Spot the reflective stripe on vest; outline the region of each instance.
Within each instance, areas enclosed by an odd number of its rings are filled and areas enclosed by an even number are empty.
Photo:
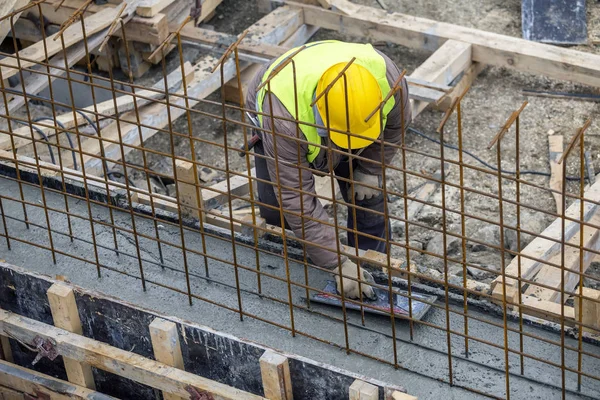
[[[294,56],[292,61],[270,80],[270,84],[262,88],[257,94],[257,110],[262,114],[264,101],[268,88],[276,96],[286,109],[295,119],[310,124],[315,124],[315,116],[311,105],[318,82],[327,69],[336,64],[349,62],[352,58],[357,57],[354,62],[366,68],[377,79],[383,98],[387,97],[390,89],[386,74],[387,69],[385,59],[369,44],[360,44],[348,43],[331,40],[311,43]],[[316,128],[301,123],[300,128],[309,144],[308,149],[307,160],[312,163],[319,154],[321,141]],[[289,51],[272,63],[265,73],[261,82],[265,82],[273,70],[284,62],[297,48]],[[392,95],[383,108],[382,122],[384,127],[388,116],[396,101]],[[296,103],[295,92],[298,96],[298,115],[296,115]],[[259,114],[258,118],[261,126],[263,126],[263,116]],[[296,90],[294,90],[294,65],[296,76]]]

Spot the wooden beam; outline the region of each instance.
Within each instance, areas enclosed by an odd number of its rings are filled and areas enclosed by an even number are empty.
[[[562,195],[563,173],[562,165],[558,164],[558,162],[561,158],[563,151],[563,135],[548,135],[549,149],[549,159],[551,174],[549,186],[553,190],[552,194],[555,200],[557,214],[562,214]]]
[[[11,363],[0,361],[0,386],[10,388],[18,392],[28,395],[27,399],[73,400],[73,399],[84,400],[92,399],[99,400],[116,400],[116,398],[82,387],[73,384]]]
[[[29,3],[29,0],[2,0],[0,3],[0,17],[4,17],[9,15],[14,11],[19,9],[25,6]],[[0,21],[0,43],[2,43],[4,39],[9,33],[11,30],[11,18],[6,18]],[[13,22],[18,21],[20,16],[20,13],[12,17]]]
[[[210,72],[218,60],[211,56],[206,55],[194,66],[195,72],[195,78],[189,82],[187,91],[189,107],[193,107],[202,99],[209,95],[220,87],[221,77],[221,71]],[[178,97],[172,97],[169,102],[178,108],[172,107],[169,115],[166,105],[160,104],[149,105],[140,110],[140,122],[147,126],[141,128],[141,140],[145,141],[156,133],[156,129],[148,128],[148,126],[159,129],[168,125],[170,116],[172,121],[185,114],[185,110],[186,102],[184,98]],[[126,113],[120,122],[115,122],[102,130],[102,137],[117,142],[119,137],[117,123],[120,123],[121,134],[124,153],[129,153],[133,149],[130,145],[137,145],[141,142],[135,113]],[[290,28],[286,24],[290,23],[290,17],[285,18],[285,14],[290,14],[292,20],[301,20],[301,11],[293,10],[288,7],[281,7],[274,11],[280,18],[281,22],[277,25],[269,25],[271,30],[267,32],[260,38],[268,44],[273,43],[280,38],[282,32]],[[103,142],[104,152],[109,162],[116,162],[120,160],[121,154],[121,145],[116,143]],[[94,157],[88,157],[85,161],[86,171],[92,174],[99,174],[102,170],[102,160]],[[225,81],[231,79],[237,74],[234,60],[229,60],[224,63],[223,71]],[[94,140],[93,149],[90,153],[99,153],[98,142]],[[179,90],[178,94],[183,94],[183,90]]]
[[[80,362],[87,362],[92,366],[154,388],[186,398],[190,396],[189,389],[193,388],[198,392],[212,395],[215,400],[225,399],[238,400],[257,400],[265,398],[219,383],[215,381],[180,370],[130,352],[113,347],[101,342],[91,339],[27,318],[0,309],[0,330],[8,333],[23,342],[32,343],[35,336],[56,341],[55,348],[60,356],[71,358]]]
[[[349,389],[349,400],[379,400],[379,391],[378,387],[373,385],[357,379],[352,384]]]
[[[579,307],[579,297],[574,297],[575,319],[586,325],[594,327],[593,328],[583,327],[583,332],[585,332],[596,335],[600,335],[600,291],[583,287],[582,292],[583,296],[591,299],[582,298],[582,308]]]
[[[284,356],[268,350],[259,358],[262,379],[265,398],[272,400],[293,400],[292,384],[290,374],[288,359]]]
[[[55,283],[48,289],[47,294],[54,324],[57,327],[79,335],[83,333],[73,289],[67,285]],[[66,371],[69,382],[90,389],[95,390],[95,384],[92,371],[90,366],[84,363],[80,363],[74,360],[67,358],[63,358]]]
[[[472,46],[467,43],[451,40],[446,42],[410,75],[409,77],[423,79],[429,81],[446,85],[450,84],[455,78],[465,71],[471,66],[472,52]],[[417,100],[413,102],[412,117],[414,119],[428,106],[428,102]],[[411,86],[409,93],[414,90]]]
[[[446,112],[451,106],[455,98],[456,98],[463,94],[465,90],[471,87],[478,76],[485,68],[485,64],[477,62],[472,62],[471,66],[467,68],[458,82],[454,87],[453,85],[451,92],[446,95],[443,99],[434,105],[434,108],[439,111]]]
[[[128,41],[134,41],[156,45],[162,44],[169,34],[169,28],[166,14],[159,13],[152,17],[146,18],[134,17],[126,25],[125,33]],[[122,38],[123,33],[121,29],[117,29],[113,35],[117,37]]]
[[[579,283],[579,274],[570,271],[585,273],[597,254],[584,250],[582,256],[579,248],[581,231],[578,231],[567,243],[572,246],[565,246],[564,253],[564,265],[561,251],[548,259],[548,262],[557,265],[563,265],[565,270],[564,279],[564,288],[565,292],[573,292]],[[561,281],[562,269],[557,267],[544,264],[532,280],[538,283],[552,287],[552,289],[540,287],[530,283],[524,293],[528,295],[532,295],[540,299],[555,302],[560,302],[561,295],[560,291],[562,286]],[[584,236],[583,244],[584,249],[600,251],[600,230],[589,226],[584,226],[583,232]],[[600,226],[600,212],[592,216],[588,223],[596,226]],[[564,300],[567,301],[570,295],[565,295]]]
[[[8,362],[14,362],[12,351],[9,339],[8,337],[0,335],[0,360],[4,360]]]
[[[562,218],[557,218],[554,222],[543,231],[541,235],[532,240],[521,252],[522,256],[520,262],[521,278],[526,279],[532,279],[538,272],[543,264],[530,258],[535,258],[543,260],[547,260],[554,255],[559,253],[561,249],[562,225]],[[580,201],[575,201],[565,212],[566,217],[574,220],[566,220],[565,225],[564,240],[568,241],[579,231],[580,225]],[[517,280],[511,277],[517,277],[519,269],[518,259],[516,256],[505,269],[507,278],[506,281],[507,286],[517,287]],[[594,201],[600,200],[600,182],[599,180],[584,193],[584,199],[588,199]],[[595,204],[584,201],[584,221],[588,221],[599,211],[599,207]],[[502,277],[497,277],[492,283],[493,295],[498,298],[502,297],[501,286]],[[554,240],[544,238],[545,236]]]
[[[160,12],[176,0],[146,0],[141,4],[137,6],[136,10],[136,14],[139,16],[149,18],[153,17]]]
[[[160,362],[169,366],[182,370],[184,370],[184,364],[178,334],[177,325],[173,322],[165,320],[161,318],[155,318],[149,326],[153,350],[155,359]],[[179,396],[163,393],[163,399],[168,400],[178,400],[183,398]]]
[[[2,78],[6,79],[17,74],[19,61],[17,57],[20,59],[20,68],[26,68],[44,60],[48,57],[55,55],[63,50],[62,43],[58,33],[48,37],[45,41],[41,41],[18,52],[18,53],[8,56],[2,60],[0,71]],[[117,10],[108,8],[85,19],[86,36],[99,32],[110,25],[117,15]],[[81,24],[76,22],[65,30],[63,34],[65,49],[76,44],[82,40],[83,36]]]
[[[418,400],[418,398],[414,396],[404,393],[397,391],[396,391],[392,393],[392,395],[391,400]]]
[[[294,3],[297,7],[304,9],[304,22],[313,25],[360,37],[369,41],[388,41],[408,47],[435,50],[448,40],[460,41],[472,45],[472,61],[514,69],[523,72],[537,74],[560,80],[567,80],[591,86],[600,87],[600,55],[591,54],[570,49],[552,46],[480,30],[398,13],[393,13],[366,6],[358,6],[346,0],[330,0],[332,5],[343,12],[351,7],[354,14],[348,15],[315,7]]]
[[[177,179],[176,183],[178,200],[181,205],[181,211],[183,215],[197,219],[202,219],[202,213],[198,210],[202,209],[203,202],[201,192],[199,188],[198,173],[193,170],[197,167],[193,163],[177,159],[176,162],[176,173]]]

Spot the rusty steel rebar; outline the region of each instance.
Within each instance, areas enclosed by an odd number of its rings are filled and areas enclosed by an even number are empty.
[[[188,17],[154,49],[150,58],[160,54],[162,87],[141,85],[133,78],[130,46],[121,17],[126,5],[122,5],[99,48],[104,51],[110,36],[120,28],[128,72],[124,81],[117,80],[111,68],[105,76],[96,75],[85,26],[85,14],[92,0],[87,0],[64,22],[55,38],[66,52],[63,32],[80,21],[85,52],[83,71],[50,64],[40,0],[19,11],[38,7],[45,55],[41,62],[18,53],[1,53],[0,65],[17,69],[21,88],[8,88],[0,68],[1,116],[8,124],[0,133],[0,162],[16,172],[0,178],[16,186],[15,193],[0,193],[1,236],[10,252],[16,243],[45,250],[56,264],[57,257],[71,259],[95,269],[99,278],[104,270],[139,281],[144,291],[150,284],[186,297],[190,305],[201,302],[223,309],[242,319],[252,319],[300,336],[401,369],[408,369],[400,346],[409,345],[447,357],[447,375],[438,380],[493,398],[501,398],[474,384],[461,382],[456,364],[465,361],[478,368],[489,368],[504,377],[504,399],[514,394],[514,377],[537,381],[526,373],[538,362],[561,373],[560,383],[553,382],[563,397],[578,391],[569,386],[569,375],[577,376],[577,390],[581,392],[583,378],[600,381],[599,373],[586,367],[585,359],[600,360],[600,356],[584,346],[584,329],[598,329],[583,318],[583,303],[600,301],[584,294],[584,280],[599,280],[586,269],[584,255],[600,255],[585,243],[583,231],[600,229],[584,212],[584,206],[600,207],[600,200],[585,198],[585,133],[592,123],[588,119],[571,139],[559,162],[563,171],[561,213],[524,200],[527,189],[550,195],[558,192],[537,181],[523,178],[521,124],[527,101],[510,114],[490,142],[495,170],[465,162],[467,130],[463,120],[468,88],[455,97],[438,125],[438,146],[416,148],[407,136],[408,122],[401,111],[401,139],[393,144],[385,137],[384,106],[393,98],[396,103],[410,104],[402,84],[407,72],[403,70],[374,110],[365,110],[365,122],[380,112],[380,137],[373,141],[382,158],[375,160],[333,145],[329,139],[313,145],[302,135],[302,125],[346,134],[348,138],[365,138],[351,131],[349,107],[345,107],[346,129],[339,131],[329,125],[332,109],[327,95],[337,82],[348,89],[346,70],[357,60],[352,58],[322,92],[314,94],[311,106],[324,98],[325,110],[324,127],[299,119],[300,73],[296,56],[309,46],[294,48],[259,84],[270,104],[261,111],[246,108],[240,44],[250,31],[244,31],[227,47],[210,71],[197,71],[191,83],[187,78],[181,29],[193,18]],[[342,303],[340,313],[325,312],[311,301],[310,294],[323,290],[312,279],[312,273],[331,274],[331,270],[310,260],[309,248],[335,251],[339,266],[346,257],[356,262],[357,278],[347,277],[338,268],[339,292],[331,295]],[[390,294],[389,329],[381,330],[366,315],[373,306],[363,296],[364,281],[359,268],[373,268],[380,272],[371,287],[393,293],[399,275],[405,280],[408,315],[397,315]],[[359,184],[380,191],[386,202],[381,212],[359,205],[353,195],[345,203],[336,198],[336,180],[355,192],[354,162],[370,162],[382,170],[382,187]],[[534,287],[559,295],[560,312],[547,317],[561,333],[554,338],[526,328],[527,316],[540,310],[526,301],[526,289]],[[305,190],[303,173],[317,174],[315,166],[306,164],[301,150],[311,144],[326,154],[330,196]],[[240,129],[245,150],[248,146],[248,131],[272,136],[273,155],[245,152],[242,170],[236,170],[229,152],[239,150],[239,143],[233,143],[234,129]],[[275,113],[272,87],[283,70],[291,71],[295,106],[286,116]],[[340,222],[343,206],[353,222],[366,212],[385,221],[383,238],[370,235]],[[289,140],[297,150],[298,186],[281,183],[282,154],[280,145]],[[531,210],[560,221],[560,235],[526,230],[522,214]],[[360,348],[352,336],[360,329],[386,339],[391,354],[380,356]],[[387,251],[376,263],[357,248],[343,247],[342,234],[358,243],[362,237],[385,244]],[[253,190],[259,185],[272,185],[279,205],[288,195],[299,195],[299,212],[265,203]],[[548,255],[530,254],[520,243],[525,234],[560,248],[560,262]],[[189,88],[207,75],[220,81],[221,99],[197,98]],[[250,295],[285,307],[287,322],[254,310],[245,302]],[[472,268],[499,278],[500,298],[489,290],[476,290],[468,276]],[[484,246],[500,255],[499,268],[478,264],[468,257],[472,245]],[[561,274],[560,287],[536,279],[522,271],[526,262]],[[415,229],[442,237],[443,254],[414,246]],[[305,214],[306,198],[331,201],[331,221]],[[199,281],[217,284],[232,294],[231,304],[216,300],[194,287]],[[499,230],[499,243],[490,243],[467,230],[468,219]],[[410,204],[426,205],[442,216],[438,227],[409,214]],[[219,140],[203,136],[193,128],[197,117],[207,118],[220,124]],[[38,75],[48,81],[49,100],[26,90],[26,74]],[[307,236],[308,223],[334,230],[336,243],[317,243]],[[300,324],[306,315],[324,320],[343,331],[336,337]],[[423,181],[439,184],[440,201],[419,198],[411,184]],[[172,47],[182,87],[174,91],[169,89],[166,52]],[[443,273],[435,275],[411,264],[416,253],[443,263]],[[273,162],[272,181],[251,175],[252,158]],[[91,91],[93,111],[74,104],[74,85],[82,85]],[[225,102],[226,70],[234,70],[239,105]],[[579,143],[578,188],[567,185],[567,166]],[[487,367],[469,353],[480,345],[503,357]],[[225,176],[226,183],[216,187],[201,181],[199,169],[205,166]],[[412,309],[417,300],[424,303],[441,316],[437,321],[416,319]],[[440,347],[419,343],[420,326],[445,336]],[[181,287],[152,278],[147,269],[158,268],[181,277]],[[108,89],[115,112],[108,116],[97,107],[97,92]],[[418,298],[418,285],[438,288],[444,298],[434,302]],[[280,226],[262,225],[256,207],[277,211]],[[28,102],[41,99],[50,109],[48,118],[35,120]],[[500,317],[478,314],[470,300],[473,295],[490,304]],[[501,168],[510,160],[506,136],[515,128],[514,151],[514,176]],[[560,351],[560,360],[537,354],[529,343],[536,341]],[[177,191],[161,195],[152,185],[151,177],[173,181]],[[66,82],[71,101],[58,101],[52,83],[55,78]],[[348,179],[335,175],[334,155],[344,157],[350,164]],[[474,196],[499,206],[490,214],[468,206]],[[165,123],[155,124],[141,118],[147,111],[160,109],[166,114]],[[279,274],[261,267],[262,255],[278,260],[284,268]],[[413,166],[413,158],[436,164],[440,178]],[[213,253],[206,242],[217,239],[232,249],[227,256]],[[65,107],[75,120],[70,128],[58,125],[58,109]],[[223,153],[223,167],[199,156],[204,146],[212,153]],[[499,335],[496,341],[469,328],[470,323],[480,323]],[[144,141],[147,130],[168,141],[164,149]],[[25,99],[24,113],[17,114],[8,106],[13,95]],[[229,282],[209,274],[213,263],[234,276]],[[84,112],[98,133],[84,133],[77,115]],[[119,96],[131,96],[133,104],[128,112],[117,112]],[[178,175],[178,165],[183,162],[192,167],[192,183]],[[112,252],[136,267],[127,269],[103,256]],[[168,264],[166,249],[181,252],[181,265]],[[251,219],[242,220],[234,210],[239,203],[249,206]],[[482,190],[469,179],[493,179],[493,190]],[[358,299],[350,298],[343,283],[355,281],[359,289]],[[285,230],[286,217],[303,221],[297,232]],[[577,265],[565,266],[565,252],[578,251]],[[218,207],[199,200],[208,193],[220,195]],[[231,183],[240,178],[247,179],[247,189],[240,195]],[[87,160],[98,160],[102,176],[90,174]],[[122,170],[123,183],[111,179],[109,164]],[[567,223],[580,231],[577,243],[567,238]],[[445,144],[457,140],[457,159],[448,156]],[[448,243],[457,238],[460,242],[460,255],[449,254]],[[569,318],[566,302],[571,296],[580,311]],[[189,185],[196,202],[189,203],[182,195],[182,185]],[[402,223],[403,238],[395,237],[388,222]],[[90,234],[79,238],[72,228],[77,224],[85,224]],[[150,243],[158,253],[157,259],[141,250],[141,243]],[[506,248],[508,230],[516,232],[516,248]],[[152,158],[170,165],[163,171],[150,168]],[[276,126],[293,123],[292,136],[279,132]],[[567,213],[567,202],[579,202],[578,215]],[[402,160],[386,162],[385,151],[392,149]],[[505,271],[509,257],[514,257],[517,274]],[[127,237],[135,249],[119,248],[120,237]],[[402,200],[396,213],[387,201],[392,196]],[[267,239],[276,237],[280,252],[264,244]],[[18,49],[13,16],[10,20],[13,46]],[[451,265],[462,269],[460,280],[450,275]],[[396,324],[408,323],[408,337],[403,337]],[[246,113],[263,117],[263,126],[257,126]],[[25,224],[29,237],[12,228],[15,224]],[[178,235],[162,235],[159,226],[172,228]],[[278,283],[282,293],[272,292],[266,281]],[[566,276],[576,277],[578,284],[566,288]],[[185,114],[185,128],[175,124],[176,116]],[[401,186],[393,188],[391,175],[403,178]],[[70,181],[80,181],[83,191],[72,191]],[[84,202],[85,212],[78,213],[72,202]],[[87,255],[76,251],[77,244],[93,250]],[[454,203],[445,192],[450,189],[459,192]],[[149,209],[143,211],[135,202],[143,197]],[[240,251],[252,252],[252,262],[238,255]],[[506,221],[512,209],[516,209],[516,223]],[[451,228],[452,215],[461,222],[458,230]],[[300,279],[293,278],[294,263],[301,269]],[[358,306],[360,315],[354,318],[348,306]],[[195,247],[187,239],[193,235],[202,241]],[[141,155],[141,165],[134,162],[129,152]],[[50,196],[58,196],[65,205],[49,202]],[[39,201],[26,193],[34,189],[40,193]],[[61,226],[53,221],[57,214],[67,222]],[[65,237],[73,247],[55,245]],[[10,213],[8,203],[16,203],[19,211]],[[47,157],[57,151],[56,165]],[[393,268],[394,263],[403,261],[407,267]],[[250,239],[239,234],[249,227]],[[144,176],[133,185],[132,175]],[[65,139],[75,136],[73,148]],[[100,230],[111,240],[98,238]],[[151,230],[139,228],[148,221]],[[124,126],[134,126],[126,136]],[[97,216],[100,208],[108,217]],[[450,176],[457,170],[458,182]],[[126,196],[115,201],[117,192]],[[72,153],[73,162],[64,156]]]

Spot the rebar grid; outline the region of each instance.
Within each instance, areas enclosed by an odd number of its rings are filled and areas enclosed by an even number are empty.
[[[584,133],[589,121],[574,135],[560,161],[563,170],[561,214],[521,201],[521,194],[532,189],[551,195],[555,190],[522,178],[520,158],[520,120],[526,114],[525,103],[511,114],[489,146],[495,148],[496,171],[467,163],[462,159],[465,140],[461,104],[468,91],[458,95],[440,123],[438,155],[412,147],[406,137],[408,124],[402,113],[400,144],[378,139],[371,146],[380,146],[382,159],[373,160],[337,147],[327,140],[320,144],[309,143],[301,132],[302,124],[333,131],[330,125],[319,126],[274,113],[272,79],[285,68],[292,68],[294,95],[298,99],[296,56],[304,47],[292,53],[264,82],[270,106],[261,116],[271,122],[268,130],[248,122],[246,114],[262,114],[245,106],[238,46],[244,39],[246,32],[226,49],[210,74],[218,78],[223,99],[228,70],[234,69],[241,101],[239,105],[197,97],[188,93],[208,72],[196,71],[191,82],[186,79],[184,48],[180,33],[189,18],[153,52],[163,55],[161,66],[162,89],[137,85],[130,71],[127,82],[93,73],[91,47],[85,32],[86,2],[58,32],[63,52],[67,52],[62,32],[80,22],[85,50],[85,71],[72,69],[65,58],[64,67],[50,64],[41,1],[29,4],[39,11],[45,54],[43,61],[0,52],[1,118],[7,125],[0,130],[0,167],[10,173],[1,178],[18,186],[18,193],[0,193],[1,235],[10,251],[13,241],[49,251],[56,265],[57,255],[93,265],[99,278],[105,270],[140,280],[144,291],[149,283],[186,296],[191,305],[198,300],[265,323],[308,338],[403,369],[403,357],[398,348],[399,343],[429,348],[415,339],[421,326],[444,333],[446,349],[430,348],[447,356],[447,383],[492,397],[501,398],[478,387],[458,383],[452,366],[459,361],[479,362],[470,359],[470,342],[503,351],[503,360],[489,367],[505,374],[505,398],[510,398],[513,375],[530,379],[525,358],[560,370],[562,396],[582,390],[582,378],[600,382],[600,376],[585,366],[584,360],[600,360],[600,355],[584,347],[584,329],[597,330],[599,326],[583,321],[584,303],[600,303],[600,298],[583,295],[584,279],[599,280],[585,270],[592,256],[600,255],[594,241],[586,247],[583,232],[600,229],[588,214],[594,214],[600,199],[585,197]],[[345,256],[378,273],[372,286],[390,292],[400,283],[406,287],[409,305],[408,316],[388,312],[390,333],[371,328],[365,314],[372,306],[361,296],[354,300],[345,295],[343,284],[338,288],[342,315],[312,304],[309,296],[324,289],[309,282],[311,274],[332,272],[310,261],[310,247],[336,252],[339,265]],[[374,164],[382,170],[382,188],[362,185],[380,191],[385,200],[393,196],[402,200],[402,215],[392,213],[387,203],[382,213],[357,205],[353,195],[349,204],[337,198],[334,178],[355,188],[352,167],[348,179],[334,175],[333,154],[341,154],[349,160]],[[254,154],[255,158],[275,162],[274,182],[280,182],[278,140],[294,140],[298,150],[298,187],[274,183],[251,175],[252,155],[244,150],[245,171],[236,171],[230,163],[242,144],[248,149],[248,134],[254,131],[274,138],[274,156]],[[553,340],[525,329],[530,314],[539,315],[540,308],[524,302],[523,290],[533,286],[558,293],[560,313],[547,317],[559,327],[560,339]],[[290,215],[335,231],[336,243],[317,243],[306,238],[303,224],[300,233],[260,223],[257,206],[277,210],[282,228]],[[368,212],[402,224],[404,239],[398,240],[386,224],[384,239],[350,229],[338,220],[344,205],[356,220],[358,212]],[[413,311],[417,283],[442,288],[444,301],[425,303],[444,314],[442,324],[414,318]],[[387,359],[353,347],[351,328],[370,330],[390,340],[393,352]],[[296,312],[320,316],[344,328],[343,344],[298,326]],[[287,307],[290,322],[284,324],[244,308],[244,298],[249,293]],[[522,228],[521,210],[531,210],[560,220],[560,231],[554,236]],[[365,252],[342,245],[343,234],[383,241],[388,249],[384,262],[372,260]],[[280,205],[290,193],[300,197],[300,213],[261,202],[254,192],[258,183],[273,185]],[[118,109],[118,96],[131,96],[134,110],[107,115],[98,111],[95,91],[108,88],[98,82],[108,83],[114,110]],[[219,283],[236,298],[236,306],[221,303],[193,290],[196,281]],[[468,261],[468,248],[477,243],[501,254],[497,270]],[[410,238],[419,229],[441,234],[444,251],[440,254],[412,246]],[[327,153],[329,173],[303,165],[300,149],[310,144]],[[499,277],[500,297],[489,290],[475,290],[467,266]],[[535,268],[560,270],[560,288],[535,280],[536,276],[522,276],[522,263],[535,264]],[[329,176],[332,197],[303,190],[302,172]],[[498,245],[467,234],[467,218],[498,228],[500,233]],[[515,177],[503,172],[502,140],[515,127]],[[186,290],[148,278],[145,270],[156,267],[183,274]],[[208,139],[193,129],[193,119],[201,116],[220,122],[222,141]],[[421,203],[442,213],[440,227],[421,222],[409,214],[409,205]],[[304,196],[331,202],[331,220],[323,221],[305,213]],[[480,196],[498,204],[497,220],[467,209],[467,196]],[[410,183],[426,181],[440,184],[441,203],[410,194]],[[473,296],[499,304],[501,318],[475,316],[470,301]],[[541,239],[558,249],[539,256],[529,253],[521,245],[522,234]],[[442,279],[411,262],[414,252],[443,262]],[[172,57],[182,82],[175,92],[170,89],[165,48],[175,40],[176,44]],[[26,91],[28,73],[48,78],[49,99]],[[401,105],[408,96],[400,87],[404,72],[378,106],[368,112],[367,120],[378,113],[393,96]],[[439,161],[440,179],[408,165],[411,156]],[[560,349],[560,363],[529,351],[526,341],[540,342]],[[11,233],[14,223],[45,231],[48,244]],[[92,94],[93,111],[75,104],[72,84],[87,86]],[[226,190],[201,181],[198,169],[206,167],[225,175]],[[475,321],[503,334],[502,345],[470,331],[468,323]],[[445,125],[455,117],[459,159],[446,158],[444,143],[455,133]],[[99,251],[110,251],[122,259],[131,259],[137,264],[137,274],[102,259]],[[219,167],[200,158],[196,147],[208,147],[223,154],[225,167]],[[567,162],[579,142],[577,188],[567,182]],[[496,179],[496,194],[475,188],[464,174]],[[29,100],[40,100],[50,107],[51,117],[40,121],[32,117]],[[73,246],[82,242],[94,250],[85,258],[73,249],[54,246],[57,237],[67,237]],[[167,114],[166,124],[143,124],[142,115],[158,106]],[[283,277],[261,267],[261,256],[277,257],[286,269]],[[212,253],[206,245],[209,240],[229,241],[232,259]],[[168,137],[168,150],[148,147],[144,139],[147,131]],[[76,122],[81,112],[86,121],[67,128],[57,122],[58,109],[67,109]],[[174,181],[175,195],[156,193],[150,177]],[[64,81],[68,86],[71,103],[56,101],[52,80]],[[233,270],[234,284],[209,276],[215,264]],[[16,60],[20,89],[8,87],[2,72],[14,67],[10,60]],[[110,33],[120,29],[128,61],[130,50],[121,16],[123,7],[109,29]],[[267,278],[285,286],[285,299],[265,290],[261,282]],[[184,263],[176,269],[164,259],[164,250],[179,250]],[[565,267],[565,253],[573,248],[579,253],[578,270]],[[459,189],[460,209],[447,205],[446,188]],[[161,157],[171,166],[161,172],[150,168],[148,157]],[[395,191],[385,183],[389,173],[402,176],[402,191]],[[460,255],[458,259],[447,253],[449,237],[460,239]],[[159,261],[142,254],[141,241],[155,244]],[[292,122],[297,130],[293,138],[274,129],[282,122]],[[90,238],[75,235],[72,227],[82,221],[89,225]],[[236,194],[231,182],[237,178],[246,178],[247,194]],[[119,248],[119,234],[133,239],[135,253]],[[179,233],[178,241],[162,237],[160,226],[174,227]],[[566,224],[576,225],[580,233],[578,244],[570,243]],[[517,249],[505,248],[507,229],[517,233]],[[112,245],[97,239],[98,227],[110,229]],[[254,265],[246,265],[236,254],[241,250],[253,252]],[[243,143],[230,142],[231,125],[242,130]],[[505,222],[505,208],[516,208],[516,225]],[[235,217],[236,207],[250,207],[250,220]],[[201,250],[185,244],[190,234],[201,237]],[[77,213],[68,205],[74,201],[85,201],[86,214]],[[25,116],[11,105],[11,97],[24,99]],[[99,160],[102,177],[86,171],[92,160]],[[577,277],[578,286],[568,291],[565,287],[566,273]],[[449,228],[448,215],[460,217],[460,233]],[[506,273],[507,257],[515,257],[518,274]],[[202,201],[211,192],[221,197],[217,208]],[[385,147],[397,151],[395,164],[385,163]],[[60,195],[65,208],[49,205],[46,196]],[[303,282],[292,279],[294,263],[303,267]],[[10,215],[6,210],[6,203],[19,203],[21,215]],[[360,306],[360,323],[354,322],[348,304]],[[571,318],[565,312],[569,298],[579,305]],[[184,113],[187,126],[180,133],[173,123]],[[52,225],[57,215],[66,217],[67,230]],[[461,265],[462,277],[450,277],[450,264]],[[459,173],[458,183],[447,180],[445,171],[454,169]],[[393,253],[402,254],[403,268],[393,268]],[[348,86],[345,71],[354,62],[352,58],[336,79]],[[142,166],[126,159],[131,151],[142,156]],[[409,322],[408,337],[402,337],[395,326]],[[328,93],[335,81],[312,102],[324,98],[329,116]],[[110,179],[116,165],[124,178],[122,183]],[[12,13],[10,20],[14,48],[19,49]],[[107,125],[116,129],[116,138],[102,137]],[[152,235],[139,230],[137,224],[151,222]],[[191,168],[191,180],[178,174],[184,164]],[[567,373],[577,374],[577,388],[569,387]],[[142,187],[134,186],[131,175],[143,174]],[[98,206],[109,213],[108,222],[95,214]],[[30,188],[38,189],[41,199],[26,198]],[[88,135],[79,128],[90,123],[97,133]],[[515,185],[514,199],[503,192],[506,185]],[[569,364],[567,352],[577,354],[576,368]],[[350,131],[350,118],[346,111],[347,136],[362,137]],[[180,153],[178,143],[187,143],[190,155]],[[566,343],[568,333],[576,336],[577,346]],[[198,256],[203,260],[203,274],[193,262]],[[518,349],[510,343],[509,335],[518,335]],[[513,287],[502,283],[516,281],[515,297],[508,291]],[[44,221],[29,218],[42,209]],[[464,341],[463,350],[456,348],[453,337]],[[122,133],[131,124],[135,139]],[[296,288],[305,293],[303,301],[293,294]],[[139,90],[157,94],[157,98],[138,94]],[[518,372],[515,367],[509,356],[518,356]],[[461,328],[451,322],[455,316],[461,319]],[[143,196],[150,210],[139,207]],[[560,263],[548,261],[559,253]],[[280,250],[274,251],[271,243],[280,243]],[[366,284],[359,275],[357,280],[360,288]],[[38,143],[48,148],[47,153],[38,149]],[[219,106],[220,114],[208,111]]]

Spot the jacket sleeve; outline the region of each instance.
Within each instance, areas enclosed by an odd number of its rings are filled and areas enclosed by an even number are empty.
[[[401,145],[402,135],[402,118],[404,115],[404,128],[406,129],[412,121],[412,111],[408,95],[408,87],[406,79],[404,77],[400,84],[403,91],[398,91],[394,96],[395,102],[394,106],[388,115],[386,125],[383,132],[384,148],[384,160],[386,165],[391,163],[398,149],[394,146],[384,145],[390,143],[394,145]],[[382,159],[381,148],[381,143],[375,142],[369,146],[362,152],[361,156],[374,161],[370,162],[361,160],[358,161],[359,168],[365,172],[374,175],[382,175],[381,163]],[[382,53],[378,52],[386,60],[387,74],[387,78],[391,88],[401,74],[400,70],[394,62]]]
[[[315,181],[306,157],[308,150],[307,144],[296,141],[298,133],[304,141],[303,133],[297,132],[295,123],[275,118],[273,127],[273,121],[268,117],[264,117],[263,122],[264,131],[262,138],[269,174],[272,182],[280,182],[281,197],[279,197],[278,186],[274,187],[276,195],[284,211],[285,219],[297,237],[302,238],[308,242],[315,243],[328,249],[307,245],[307,253],[314,264],[327,268],[334,268],[340,263],[346,260],[345,256],[338,257],[336,232],[334,228],[322,222],[329,222],[329,217],[315,193]],[[290,118],[289,114],[277,98],[273,96],[273,114]],[[268,95],[263,102],[263,110],[268,113],[270,108]]]

